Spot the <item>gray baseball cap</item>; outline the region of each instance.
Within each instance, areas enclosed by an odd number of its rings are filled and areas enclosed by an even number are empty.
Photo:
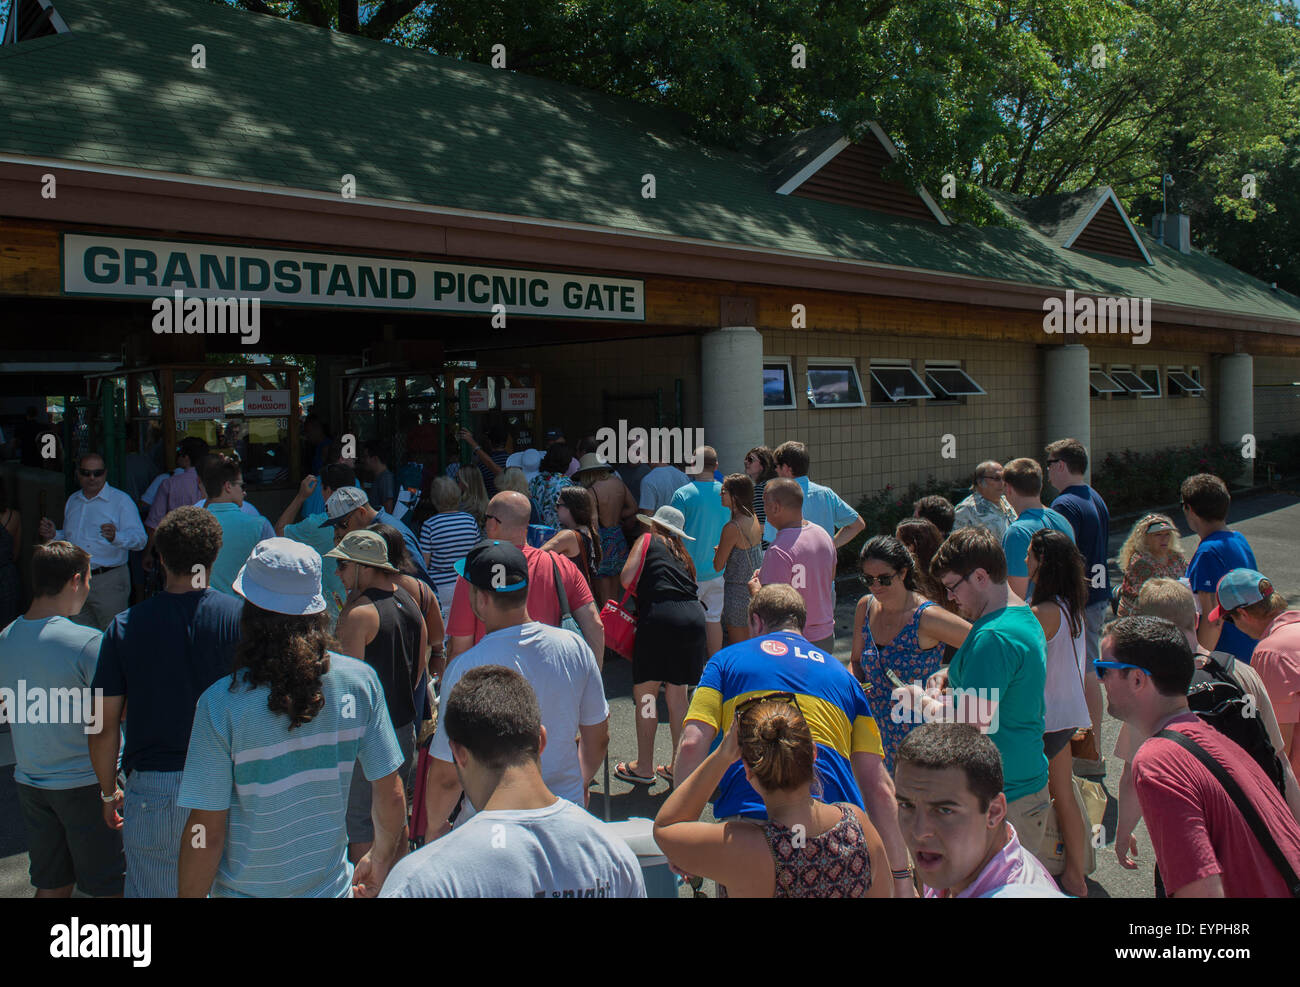
[[[320,527],[336,526],[356,509],[369,503],[368,497],[360,488],[352,486],[338,489],[333,492],[326,505],[327,520]]]

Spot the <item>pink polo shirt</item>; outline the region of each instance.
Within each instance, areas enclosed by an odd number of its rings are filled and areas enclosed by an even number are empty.
[[[149,510],[145,523],[149,529],[156,529],[166,515],[171,511],[182,506],[192,506],[204,499],[204,491],[195,469],[191,467],[164,480]]]
[[[832,538],[818,525],[805,521],[802,526],[781,529],[765,553],[758,576],[761,584],[790,583],[804,598],[807,614],[802,636],[815,643],[829,637],[834,633],[834,596],[833,587],[837,554]]]
[[[957,897],[962,898],[1003,897],[1040,897],[1047,898],[1066,897],[1060,891],[1055,881],[1038,860],[1020,844],[1013,826],[1007,822],[1009,839],[1000,852],[994,856],[970,885],[955,896],[948,894],[946,889],[938,890],[925,886],[925,898]]]
[[[1257,672],[1263,682],[1279,724],[1300,724],[1300,611],[1287,610],[1278,615],[1270,624],[1252,652],[1250,667]],[[1293,739],[1290,759],[1292,767],[1300,774],[1300,742]]]

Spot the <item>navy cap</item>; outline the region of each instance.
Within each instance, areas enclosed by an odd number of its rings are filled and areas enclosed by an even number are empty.
[[[454,570],[472,585],[483,590],[497,592],[512,592],[528,588],[528,570],[526,560],[521,549],[512,543],[495,540],[483,540],[474,546],[465,557],[454,564]]]

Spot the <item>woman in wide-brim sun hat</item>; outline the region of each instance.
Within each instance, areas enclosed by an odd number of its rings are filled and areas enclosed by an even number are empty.
[[[697,683],[708,656],[704,608],[698,599],[694,565],[683,540],[695,540],[684,532],[685,518],[681,511],[665,504],[652,516],[638,515],[638,519],[651,529],[633,548],[619,578],[623,587],[632,589],[636,596],[637,622],[632,671],[634,702],[643,715],[637,717],[637,759],[616,764],[615,775],[632,784],[654,785],[658,776],[672,784],[672,766],[652,766],[657,719],[654,703],[662,682],[669,713],[673,752],[677,749],[687,708],[687,688]]]

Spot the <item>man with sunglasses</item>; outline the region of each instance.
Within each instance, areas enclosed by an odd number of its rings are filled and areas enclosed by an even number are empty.
[[[720,650],[706,665],[686,715],[674,775],[685,780],[703,761],[742,710],[758,701],[775,697],[795,705],[808,722],[816,747],[816,774],[822,788],[818,798],[828,803],[849,802],[865,810],[882,838],[893,872],[895,896],[914,897],[906,849],[899,830],[893,784],[885,768],[880,731],[861,687],[843,665],[801,633],[807,618],[803,596],[789,584],[776,583],[759,588],[749,603],[751,638]],[[746,779],[742,762],[731,764],[719,785],[712,813],[720,821],[741,818],[765,820],[768,812],[762,798]]]
[[[50,518],[42,517],[38,525],[39,541],[63,540],[79,546],[90,555],[90,591],[80,612],[72,620],[104,631],[120,611],[126,610],[130,600],[129,552],[145,548],[147,537],[137,506],[126,493],[108,485],[105,462],[98,453],[86,453],[78,463],[77,476],[81,489],[70,496],[65,505],[63,529],[56,529]]]
[[[204,486],[207,497],[204,507],[216,517],[222,528],[222,540],[220,552],[210,568],[210,587],[234,597],[233,582],[254,548],[265,536],[262,519],[259,514],[256,518],[242,511],[245,494],[245,487],[239,462],[230,457],[216,453],[206,460],[203,471]]]
[[[1194,674],[1194,655],[1182,630],[1166,619],[1137,615],[1113,622],[1104,633],[1097,670],[1105,689],[1109,714],[1123,720],[1143,741],[1132,761],[1133,783],[1152,842],[1162,882],[1171,897],[1290,897],[1288,883],[1261,843],[1237,803],[1194,750],[1185,746],[1185,741],[1198,748],[1234,783],[1293,872],[1300,871],[1300,828],[1276,787],[1251,756],[1189,710],[1186,692]]]
[[[1039,855],[1049,806],[1048,761],[1044,752],[1046,667],[1046,640],[1041,626],[1031,610],[1007,585],[1007,567],[999,536],[984,527],[957,529],[940,547],[931,562],[931,571],[958,606],[959,615],[973,622],[971,630],[948,667],[945,678],[957,697],[974,696],[976,704],[965,699],[953,709],[957,718],[986,728],[1002,758],[1008,818],[1026,849]],[[927,699],[926,718],[950,718],[942,705],[934,709]]]
[[[1002,464],[991,460],[980,463],[975,472],[972,482],[972,493],[955,506],[953,530],[974,526],[985,527],[992,531],[1001,539],[1011,523],[1017,520],[1017,513],[1004,495],[1006,489]]]

